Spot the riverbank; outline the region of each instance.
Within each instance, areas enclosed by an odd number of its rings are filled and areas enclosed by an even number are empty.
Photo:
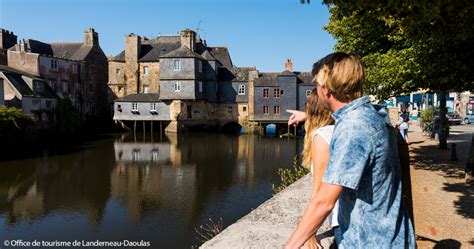
[[[302,178],[288,187],[230,226],[225,229],[219,234],[212,239],[203,244],[200,248],[205,249],[230,248],[282,248],[296,227],[302,215],[311,194],[312,184],[312,180],[311,175],[307,175]],[[334,241],[329,225],[326,220],[318,232],[318,238],[324,248],[330,248]]]

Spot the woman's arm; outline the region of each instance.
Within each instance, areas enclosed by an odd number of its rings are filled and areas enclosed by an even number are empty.
[[[313,167],[313,186],[311,198],[314,198],[319,190],[324,173],[327,165],[329,161],[329,145],[321,136],[317,135],[313,139],[311,149],[311,155]]]

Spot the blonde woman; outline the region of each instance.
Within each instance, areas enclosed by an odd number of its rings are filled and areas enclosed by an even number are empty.
[[[315,198],[320,187],[324,172],[329,161],[329,147],[334,127],[334,121],[331,116],[331,112],[322,106],[318,100],[317,92],[315,88],[308,98],[306,104],[306,112],[305,110],[306,121],[304,125],[306,133],[304,139],[304,148],[302,153],[303,159],[302,165],[310,169],[313,176],[313,186],[311,198]],[[327,218],[332,228],[338,226],[337,219],[337,202],[334,211]],[[315,236],[311,236],[305,243],[305,248],[316,248],[320,247],[318,242]]]

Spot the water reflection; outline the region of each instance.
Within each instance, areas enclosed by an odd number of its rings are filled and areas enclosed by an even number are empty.
[[[277,182],[276,168],[291,166],[292,158],[300,149],[300,141],[253,136],[232,136],[204,134],[172,134],[149,136],[121,136],[91,143],[70,153],[23,160],[0,162],[0,220],[3,224],[0,228],[0,239],[12,239],[21,235],[23,239],[96,239],[105,240],[142,239],[151,241],[153,247],[187,248],[196,243],[194,228],[206,223],[209,218],[223,218],[225,225],[229,225],[263,202],[271,196],[271,184]]]

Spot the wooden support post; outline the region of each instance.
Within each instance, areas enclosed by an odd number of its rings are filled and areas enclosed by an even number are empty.
[[[151,142],[153,142],[153,121],[149,121],[151,122],[151,126],[150,124],[151,128]]]
[[[296,138],[297,132],[297,127],[295,124],[294,129],[294,134]]]
[[[162,121],[160,121],[160,141],[162,141],[162,132],[163,134],[162,125]]]
[[[134,121],[134,135],[136,132],[136,121]]]

